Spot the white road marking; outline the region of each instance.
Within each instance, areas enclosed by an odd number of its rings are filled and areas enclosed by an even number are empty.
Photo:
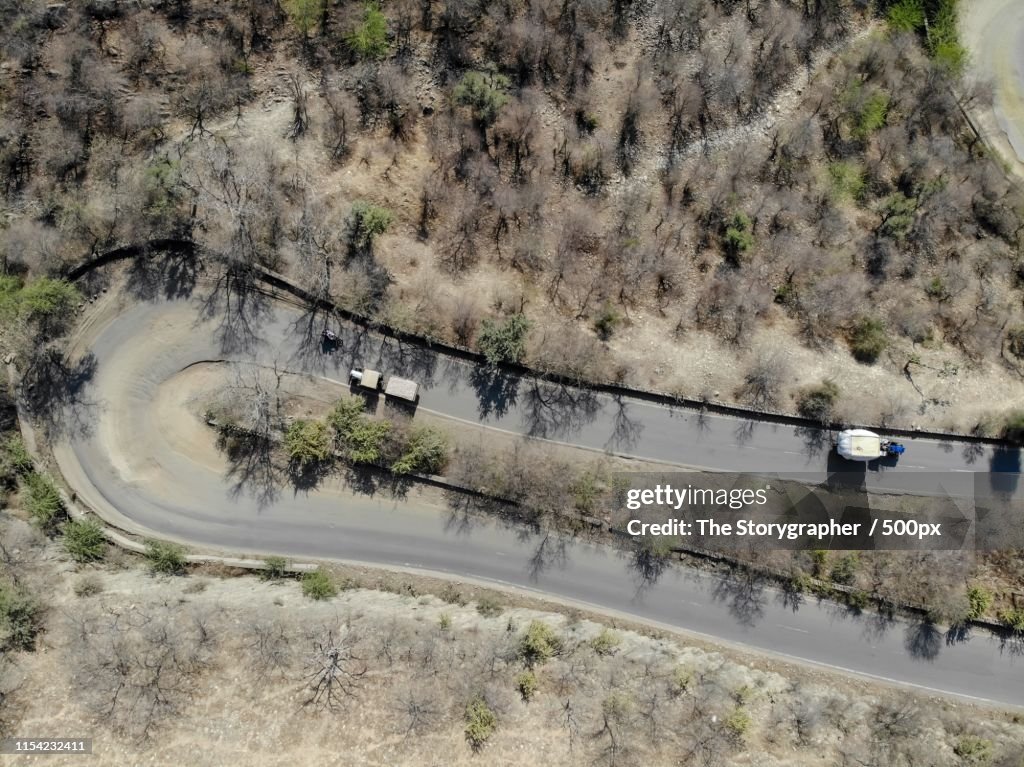
[[[794,627],[787,626],[782,624],[775,624],[780,628],[804,634],[809,634],[810,632],[806,630]]]

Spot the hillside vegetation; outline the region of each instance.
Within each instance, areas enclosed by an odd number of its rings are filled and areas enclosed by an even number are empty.
[[[792,411],[804,386],[841,378],[834,417],[998,432],[1004,415],[983,394],[994,387],[1022,394],[1021,198],[972,134],[961,112],[985,94],[962,78],[965,57],[955,37],[955,3],[889,2],[873,16],[845,0],[806,3],[667,0],[484,4],[466,0],[345,4],[317,0],[151,1],[140,7],[111,2],[48,3],[4,3],[0,176],[4,197],[0,251],[7,274],[53,275],[61,265],[112,246],[160,237],[190,238],[227,257],[238,290],[248,264],[282,269],[319,294],[423,334],[476,346],[491,323],[524,318],[526,362],[577,375]]]

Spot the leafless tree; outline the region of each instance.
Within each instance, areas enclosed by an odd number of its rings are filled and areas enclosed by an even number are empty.
[[[309,122],[308,94],[300,72],[294,71],[288,74],[288,86],[292,102],[292,122],[286,136],[293,142],[304,135],[308,128]]]
[[[333,77],[325,76],[322,92],[326,115],[322,132],[324,144],[335,162],[344,161],[351,153],[354,134],[358,117],[356,104],[346,91],[333,85]]]
[[[197,678],[210,664],[213,648],[212,637],[197,623],[181,619],[179,612],[168,607],[140,610],[131,608],[112,607],[104,609],[91,608],[81,614],[79,628],[69,649],[75,659],[71,672],[73,684],[79,696],[93,712],[116,730],[140,739],[148,738],[160,723],[180,710],[193,694]]]
[[[442,711],[438,701],[434,685],[427,680],[423,680],[422,684],[414,686],[410,685],[403,689],[398,693],[393,707],[401,722],[400,729],[405,738],[424,735],[433,729],[441,717]]]
[[[256,670],[262,678],[284,677],[292,661],[291,637],[283,624],[278,621],[255,620],[248,628],[250,636],[249,645],[252,651]]]
[[[355,697],[367,672],[367,666],[354,652],[355,641],[351,631],[337,632],[331,627],[314,640],[312,649],[307,658],[305,675],[310,693],[304,704],[321,709],[335,709],[347,700]]]
[[[742,399],[752,406],[758,408],[771,408],[777,405],[781,387],[787,375],[787,366],[785,361],[779,354],[762,353],[756,356],[745,376],[744,383],[740,390],[740,395]]]
[[[195,37],[188,37],[182,55],[182,65],[187,74],[185,85],[176,95],[177,109],[191,122],[190,137],[208,133],[207,123],[213,116],[231,106],[238,106],[247,93],[247,84],[243,76],[232,70],[233,57],[223,43],[212,40],[201,40]]]

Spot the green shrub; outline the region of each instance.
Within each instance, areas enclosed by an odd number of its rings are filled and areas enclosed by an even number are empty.
[[[913,197],[908,197],[899,191],[887,197],[882,203],[880,211],[882,216],[882,220],[878,228],[880,234],[899,241],[904,239],[913,227],[915,215],[918,205],[918,200]]]
[[[83,519],[81,520],[70,520],[63,527],[63,543],[66,551],[76,562],[88,562],[101,560],[106,552],[106,540],[102,526],[96,521],[92,519]]]
[[[943,279],[939,276],[935,276],[925,284],[924,289],[925,293],[931,298],[941,302],[950,299],[950,294]]]
[[[279,556],[269,556],[264,559],[264,567],[260,573],[260,577],[265,580],[279,580],[283,578],[287,575],[288,561],[286,558]]]
[[[747,704],[754,698],[756,691],[754,687],[745,684],[740,686],[733,691],[732,695],[737,704],[742,706]]]
[[[942,40],[933,44],[930,49],[933,58],[939,66],[954,75],[958,75],[963,72],[967,65],[969,59],[969,55],[966,48],[957,41],[953,40]]]
[[[476,608],[478,613],[482,616],[488,618],[498,617],[503,611],[501,603],[493,597],[489,596],[483,596],[478,599]]]
[[[749,714],[742,705],[737,705],[725,720],[724,723],[726,728],[732,736],[738,739],[742,739],[748,731],[752,722],[751,718]]]
[[[326,600],[335,597],[339,591],[330,572],[319,566],[316,570],[303,574],[301,581],[303,594],[308,597],[315,600]]]
[[[30,515],[35,523],[43,530],[51,531],[65,513],[63,502],[56,487],[50,478],[45,475],[32,472],[23,476],[24,492],[22,500],[23,507]]]
[[[442,613],[439,617],[439,629],[442,631],[446,631],[450,630],[452,624],[451,617],[448,613]]]
[[[736,212],[727,223],[723,238],[723,246],[727,255],[734,261],[738,262],[743,254],[752,248],[754,244],[754,239],[752,231],[752,223],[749,217],[743,212]]]
[[[287,429],[284,439],[284,446],[291,463],[302,470],[326,461],[331,455],[330,439],[326,425],[318,421],[310,420],[295,420]]]
[[[590,640],[590,646],[598,655],[605,656],[612,655],[621,643],[621,638],[614,632],[605,627],[598,636]]]
[[[529,702],[536,692],[538,687],[538,681],[536,676],[533,671],[527,670],[520,673],[516,679],[516,689],[520,694],[524,702]]]
[[[362,400],[357,398],[345,398],[337,402],[327,419],[328,423],[335,431],[336,441],[345,453],[349,460],[365,463],[378,463],[383,456],[383,449],[391,429],[390,422],[373,418],[366,414]]]
[[[595,321],[594,326],[597,333],[602,340],[608,340],[622,319],[616,310],[611,305],[606,303]]]
[[[835,404],[839,396],[839,388],[832,380],[825,380],[819,385],[807,389],[800,394],[797,401],[798,412],[805,417],[813,419],[823,424],[827,424],[831,422]]]
[[[811,551],[812,571],[814,576],[820,578],[825,571],[825,566],[828,560],[828,554],[827,550],[816,549]]]
[[[860,200],[866,187],[866,180],[863,166],[855,161],[837,161],[828,164],[829,178],[833,195],[838,198],[854,201]]]
[[[584,513],[591,513],[597,500],[601,496],[602,488],[597,475],[591,471],[585,471],[570,482],[568,489],[573,499],[574,508]]]
[[[859,556],[855,553],[851,553],[841,557],[836,561],[831,570],[830,577],[833,582],[844,585],[851,585],[855,582],[857,568],[859,564]]]
[[[176,575],[184,574],[186,568],[185,551],[181,546],[170,542],[153,539],[146,539],[145,544],[145,550],[144,555],[152,572],[161,574]]]
[[[461,606],[465,605],[466,601],[461,592],[454,584],[446,584],[439,595],[442,600],[449,604],[455,604]]]
[[[5,483],[12,483],[15,478],[27,475],[33,470],[33,461],[20,436],[12,433],[0,446],[0,473]]]
[[[340,439],[345,439],[358,422],[366,417],[365,405],[362,399],[357,397],[344,397],[337,401],[327,417],[327,422],[335,431]]]
[[[1024,444],[1024,411],[1015,411],[1007,415],[1000,433],[1003,438],[1018,444]]]
[[[496,715],[481,697],[476,697],[468,704],[465,711],[465,737],[473,751],[479,751],[493,735],[497,727],[497,719]]]
[[[674,695],[681,695],[689,690],[693,680],[693,675],[692,671],[683,666],[676,666],[672,674],[671,685],[671,690]]]
[[[1011,608],[1000,611],[998,615],[999,619],[1008,629],[1017,634],[1024,634],[1024,608]]]
[[[889,341],[882,321],[873,317],[864,317],[854,325],[850,340],[850,347],[854,357],[859,361],[866,363],[874,363],[888,346]]]
[[[520,361],[525,353],[526,337],[531,325],[524,315],[517,314],[500,323],[488,318],[483,320],[477,340],[478,346],[490,365],[497,365],[501,363],[515,363]]]
[[[924,26],[925,14],[921,0],[903,0],[890,6],[886,14],[887,21],[891,29],[897,32],[910,32],[918,30]]]
[[[7,324],[20,320],[35,325],[44,339],[57,334],[71,322],[74,316],[74,308],[81,300],[81,295],[75,286],[65,280],[41,277],[24,284],[19,278],[0,274],[0,323]]]
[[[438,474],[447,463],[449,446],[447,435],[437,429],[429,426],[421,426],[413,429],[401,456],[391,466],[392,471],[399,474],[417,473],[424,474]]]
[[[542,621],[533,620],[520,640],[519,647],[519,656],[526,665],[531,668],[544,663],[549,660],[560,652],[562,645],[561,641],[552,628]]]
[[[993,595],[985,586],[975,585],[967,589],[967,597],[969,608],[966,617],[970,620],[977,620],[983,618],[988,612],[992,605],[993,599]]]
[[[974,735],[963,735],[958,740],[953,750],[955,754],[963,760],[963,764],[973,767],[981,767],[991,764],[993,757],[993,745],[991,741]]]
[[[36,637],[41,628],[42,607],[19,587],[9,582],[0,581],[0,651],[21,650],[30,650],[34,648]]]
[[[345,440],[345,452],[347,457],[354,462],[369,463],[377,463],[382,459],[384,446],[391,431],[391,425],[388,421],[370,418],[363,418],[351,429]]]
[[[576,125],[580,132],[586,135],[592,135],[599,126],[599,120],[596,115],[583,109],[577,109],[575,116]]]
[[[601,706],[603,715],[606,719],[621,722],[628,717],[633,708],[633,701],[629,695],[623,692],[615,691],[603,699]]]
[[[863,100],[857,112],[852,132],[853,137],[861,141],[865,141],[874,133],[885,125],[887,120],[890,97],[886,91],[879,89],[872,92]]]
[[[848,606],[853,609],[859,611],[865,610],[870,604],[871,599],[870,595],[867,591],[860,589],[856,589],[846,594],[845,601]]]
[[[283,0],[282,5],[290,19],[305,39],[323,16],[325,0]]]
[[[507,89],[510,83],[507,77],[499,74],[476,71],[468,71],[453,91],[454,103],[470,107],[475,122],[483,129],[494,123],[500,110],[508,101]]]
[[[360,200],[353,203],[347,222],[347,234],[350,248],[357,253],[369,253],[376,238],[387,230],[393,219],[391,212],[385,208]]]
[[[933,16],[930,20],[927,39],[929,51],[934,61],[951,76],[958,77],[964,70],[968,61],[968,53],[959,40],[958,0],[938,0],[930,5],[933,10]]]
[[[355,28],[346,35],[345,42],[354,53],[361,59],[380,59],[387,55],[389,48],[387,37],[387,19],[376,3],[371,2],[364,5],[363,19]]]

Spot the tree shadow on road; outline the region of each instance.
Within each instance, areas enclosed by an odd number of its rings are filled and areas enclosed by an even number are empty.
[[[383,468],[365,464],[345,464],[342,470],[342,479],[345,486],[353,492],[373,498],[379,495],[405,501],[414,481],[409,477],[404,475],[397,475]]]
[[[234,432],[221,431],[217,444],[228,459],[228,468],[226,476],[230,483],[230,490],[232,497],[248,495],[256,502],[259,510],[271,505],[279,498],[281,488],[286,476],[275,460],[275,445],[270,438],[244,431]]]
[[[144,252],[129,260],[125,286],[127,293],[140,300],[150,300],[160,297],[168,299],[179,299],[191,296],[195,288],[199,271],[199,261],[191,250],[174,250],[155,253]]]
[[[643,431],[644,426],[639,420],[630,417],[628,404],[621,395],[616,395],[612,397],[615,408],[612,433],[604,446],[605,450],[610,452],[629,453],[634,450]]]
[[[944,634],[946,646],[953,646],[965,643],[971,639],[972,631],[970,625],[966,623],[958,623],[950,626]]]
[[[504,417],[517,401],[520,382],[520,377],[510,375],[495,367],[488,365],[475,365],[470,374],[470,381],[478,401],[478,414],[481,421],[488,421],[493,416],[496,420]]]
[[[790,581],[786,581],[776,595],[776,601],[778,604],[794,613],[798,612],[805,602],[805,595],[802,589]]]
[[[924,620],[907,626],[904,637],[904,646],[910,656],[916,660],[932,661],[939,655],[943,642],[942,632],[930,621]]]
[[[764,617],[765,579],[748,568],[732,567],[719,580],[712,592],[713,599],[727,604],[730,615],[744,627],[753,627]]]
[[[746,445],[751,440],[758,425],[758,421],[751,419],[743,419],[737,426],[734,431],[734,437],[740,446]]]
[[[418,381],[421,386],[433,386],[438,362],[438,352],[418,344],[404,342],[400,339],[386,336],[381,338],[377,354],[377,363],[381,369],[389,374],[412,378]]]
[[[573,435],[595,419],[600,409],[600,404],[593,392],[562,385],[553,384],[534,378],[529,381],[527,391],[523,398],[528,436],[549,439],[563,439]]]
[[[317,489],[323,480],[330,475],[334,468],[333,462],[329,460],[315,461],[303,464],[291,463],[287,466],[286,477],[292,488],[293,497],[301,493],[306,494]]]
[[[51,438],[62,436],[86,437],[91,434],[100,403],[88,396],[88,385],[95,375],[99,363],[91,351],[75,361],[69,361],[57,347],[44,347],[32,354],[21,373],[19,393],[23,406],[30,416],[39,423],[45,434]]]
[[[261,343],[261,325],[270,317],[272,310],[270,298],[257,289],[255,273],[242,267],[234,268],[228,265],[221,265],[210,292],[202,298],[200,309],[200,319],[205,321],[216,319],[219,323],[214,333],[223,354],[250,353]]]
[[[802,426],[795,428],[795,434],[803,441],[803,453],[809,459],[813,459],[819,457],[822,453],[831,449],[831,439],[828,431],[822,427],[806,427]]]
[[[999,634],[1000,646],[1000,652],[1015,658],[1020,657],[1024,657],[1024,633],[1017,631],[1005,630]]]
[[[290,325],[293,352],[287,363],[290,368],[321,373],[331,367],[338,368],[340,358],[335,355],[341,347],[341,338],[334,342],[330,342],[323,333],[330,328],[331,313],[316,306],[305,304],[301,313]]]
[[[520,519],[520,510],[514,503],[451,489],[444,492],[444,497],[449,511],[445,523],[445,531],[467,536],[480,521],[497,521],[509,527],[514,525],[521,536],[535,534],[539,528],[525,523]]]
[[[634,542],[626,552],[627,566],[635,585],[633,600],[642,600],[644,594],[656,585],[664,574],[672,566],[672,553],[670,548],[650,538],[644,538]]]
[[[536,583],[543,574],[554,568],[564,570],[568,564],[568,557],[567,542],[564,537],[544,530],[537,541],[528,561],[527,572],[531,582]]]

